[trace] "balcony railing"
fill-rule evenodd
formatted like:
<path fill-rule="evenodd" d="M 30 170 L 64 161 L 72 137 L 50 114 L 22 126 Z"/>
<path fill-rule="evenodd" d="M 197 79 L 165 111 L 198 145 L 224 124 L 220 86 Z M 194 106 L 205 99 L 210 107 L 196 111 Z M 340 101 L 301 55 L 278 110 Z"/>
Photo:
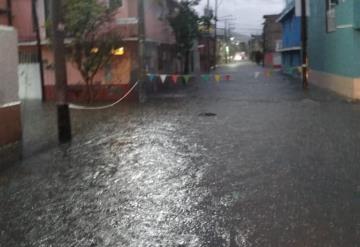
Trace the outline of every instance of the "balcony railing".
<path fill-rule="evenodd" d="M 280 51 L 283 47 L 283 41 L 281 40 L 277 40 L 276 43 L 276 51 Z"/>

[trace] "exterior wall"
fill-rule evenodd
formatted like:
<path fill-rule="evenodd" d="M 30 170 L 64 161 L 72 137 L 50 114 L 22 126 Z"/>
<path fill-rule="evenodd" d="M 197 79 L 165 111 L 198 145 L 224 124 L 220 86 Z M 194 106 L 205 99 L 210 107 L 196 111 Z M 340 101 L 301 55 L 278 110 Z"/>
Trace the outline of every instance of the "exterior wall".
<path fill-rule="evenodd" d="M 278 20 L 279 15 L 268 15 L 264 16 L 265 20 L 263 34 L 264 42 L 264 46 L 265 52 L 274 52 L 276 49 L 276 43 L 277 41 L 282 39 L 282 27 L 280 23 L 276 22 L 277 18 Z"/>
<path fill-rule="evenodd" d="M 282 28 L 281 24 L 276 21 L 279 17 L 279 15 L 265 15 L 264 18 L 265 20 L 263 32 L 264 48 L 264 65 L 270 67 L 277 67 L 281 66 L 281 57 L 276 51 L 276 47 L 277 41 L 282 39 Z"/>
<path fill-rule="evenodd" d="M 314 70 L 310 70 L 309 75 L 313 84 L 319 87 L 325 88 L 335 92 L 345 97 L 353 99 L 360 99 L 360 78 L 355 78 L 337 75 L 318 71 Z"/>
<path fill-rule="evenodd" d="M 300 51 L 288 51 L 286 52 L 282 52 L 282 65 L 285 70 L 291 68 L 293 68 L 301 66 L 301 56 Z"/>
<path fill-rule="evenodd" d="M 8 17 L 7 13 L 2 13 L 4 14 L 0 14 L 0 25 L 9 25 Z M 7 0 L 0 0 L 0 10 L 6 11 L 7 9 L 8 11 L 8 7 L 6 1 Z"/>
<path fill-rule="evenodd" d="M 309 20 L 309 66 L 312 73 L 310 73 L 310 82 L 320 85 L 352 98 L 360 98 L 360 95 L 357 90 L 360 77 L 360 31 L 356 29 L 356 21 L 359 14 L 359 1 L 355 0 L 341 1 L 335 9 L 336 13 L 336 31 L 332 32 L 327 32 L 326 27 L 326 8 L 325 1 L 320 1 L 312 0 L 310 8 L 311 12 Z"/>
<path fill-rule="evenodd" d="M 262 36 L 258 35 L 252 35 L 251 38 L 248 43 L 249 50 L 249 54 L 250 60 L 255 62 L 256 60 L 257 53 L 261 53 L 261 57 L 263 53 L 263 41 Z"/>
<path fill-rule="evenodd" d="M 170 26 L 167 21 L 166 17 L 169 12 L 168 4 L 173 0 L 146 0 L 145 5 L 146 45 L 146 67 L 149 72 L 154 73 L 160 72 L 169 73 L 176 71 L 175 53 L 173 47 L 168 47 L 175 44 L 175 40 Z M 117 26 L 123 35 L 125 55 L 120 57 L 114 57 L 111 64 L 98 73 L 95 79 L 96 89 L 99 100 L 111 100 L 119 98 L 132 82 L 134 82 L 136 73 L 138 56 L 137 45 L 137 32 L 138 28 L 136 24 Z M 13 24 L 19 31 L 19 48 L 20 52 L 25 53 L 36 54 L 35 32 L 33 26 L 31 6 L 31 0 L 12 0 L 13 16 Z M 45 4 L 45 0 L 37 0 L 37 11 L 39 19 L 40 32 L 43 46 L 43 61 L 45 70 L 44 74 L 45 82 L 45 95 L 47 100 L 51 100 L 55 99 L 54 86 L 55 85 L 54 74 L 53 55 L 47 44 L 48 44 L 45 27 L 45 12 L 46 8 Z M 80 100 L 84 98 L 83 81 L 79 73 L 73 64 L 69 60 L 67 67 L 70 100 Z M 116 10 L 114 22 L 114 26 L 117 25 L 117 20 L 126 18 L 137 17 L 137 0 L 123 0 L 123 5 Z M 1 3 L 7 0 L 0 0 Z"/>
<path fill-rule="evenodd" d="M 125 54 L 122 56 L 114 57 L 110 64 L 100 71 L 98 73 L 94 80 L 95 100 L 105 101 L 117 99 L 123 95 L 129 87 L 135 80 L 134 76 L 136 68 L 135 62 L 137 55 L 137 46 L 136 42 L 127 42 L 125 46 Z M 81 76 L 75 65 L 69 61 L 67 64 L 67 74 L 69 89 L 69 99 L 72 101 L 82 101 L 87 98 L 84 90 L 84 84 Z M 45 96 L 47 100 L 55 100 L 55 94 L 54 61 L 52 51 L 45 45 L 43 48 L 44 74 L 45 82 Z"/>
<path fill-rule="evenodd" d="M 35 34 L 33 26 L 32 11 L 31 1 L 27 0 L 13 0 L 12 3 L 12 7 L 13 25 L 16 29 L 18 33 L 18 37 L 19 41 L 30 41 L 35 39 Z"/>
<path fill-rule="evenodd" d="M 0 81 L 0 146 L 13 143 L 21 139 L 20 105 L 18 94 L 18 86 L 17 67 L 18 63 L 17 58 L 17 36 L 15 30 L 9 27 L 0 26 L 0 76 L 1 74 Z"/>
<path fill-rule="evenodd" d="M 282 43 L 282 47 L 285 48 L 296 47 L 300 47 L 301 45 L 301 18 L 296 16 L 294 10 L 293 10 L 281 21 L 283 30 Z"/>
<path fill-rule="evenodd" d="M 288 1 L 286 6 L 278 21 L 282 24 L 283 33 L 282 38 L 281 46 L 279 51 L 281 52 L 282 56 L 282 62 L 283 72 L 292 75 L 298 75 L 297 71 L 294 70 L 295 67 L 299 67 L 302 63 L 301 54 L 301 17 L 296 16 L 295 9 L 295 1 L 293 0 L 292 1 Z"/>
<path fill-rule="evenodd" d="M 264 54 L 264 65 L 267 67 L 280 68 L 282 64 L 282 61 L 281 54 L 277 52 L 268 52 Z"/>
<path fill-rule="evenodd" d="M 175 44 L 175 38 L 173 34 L 172 30 L 167 20 L 167 16 L 169 12 L 166 5 L 166 1 L 150 0 L 145 1 L 145 20 L 146 38 L 159 43 L 170 44 Z"/>
<path fill-rule="evenodd" d="M 168 8 L 167 1 L 163 0 L 149 0 L 145 2 L 145 23 L 146 37 L 148 41 L 169 44 L 174 44 L 175 42 L 174 36 L 171 28 L 166 19 L 169 12 Z M 117 11 L 116 18 L 123 18 L 136 17 L 138 16 L 137 9 L 137 0 L 123 0 L 123 6 Z M 136 25 L 133 26 L 135 33 L 137 33 L 137 29 Z"/>

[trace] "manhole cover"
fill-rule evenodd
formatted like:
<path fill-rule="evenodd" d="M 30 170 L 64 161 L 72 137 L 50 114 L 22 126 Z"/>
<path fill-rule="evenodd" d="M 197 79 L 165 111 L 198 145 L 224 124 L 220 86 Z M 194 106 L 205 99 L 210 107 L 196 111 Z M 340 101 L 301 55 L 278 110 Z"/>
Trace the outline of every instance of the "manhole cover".
<path fill-rule="evenodd" d="M 217 114 L 209 112 L 204 112 L 206 113 L 200 113 L 199 116 L 204 117 L 213 117 L 217 115 Z"/>

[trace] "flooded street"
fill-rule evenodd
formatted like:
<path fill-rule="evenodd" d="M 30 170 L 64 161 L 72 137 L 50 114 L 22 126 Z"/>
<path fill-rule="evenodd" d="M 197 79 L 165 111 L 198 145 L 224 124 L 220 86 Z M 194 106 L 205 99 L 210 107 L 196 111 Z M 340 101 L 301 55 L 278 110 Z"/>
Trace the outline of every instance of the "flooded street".
<path fill-rule="evenodd" d="M 42 106 L 40 111 L 30 103 L 24 104 L 24 161 L 0 174 L 0 246 L 8 247 L 91 246 L 162 247 L 241 247 L 260 246 L 353 247 L 360 246 L 360 105 L 315 88 L 304 93 L 300 83 L 275 73 L 270 77 L 254 78 L 254 73 L 264 70 L 247 62 L 220 68 L 221 73 L 232 75 L 232 80 L 219 83 L 199 81 L 184 89 L 168 90 L 150 98 L 147 104 L 125 103 L 114 108 L 98 112 L 72 112 L 74 139 L 72 145 L 57 147 L 54 134 L 53 106 Z"/>

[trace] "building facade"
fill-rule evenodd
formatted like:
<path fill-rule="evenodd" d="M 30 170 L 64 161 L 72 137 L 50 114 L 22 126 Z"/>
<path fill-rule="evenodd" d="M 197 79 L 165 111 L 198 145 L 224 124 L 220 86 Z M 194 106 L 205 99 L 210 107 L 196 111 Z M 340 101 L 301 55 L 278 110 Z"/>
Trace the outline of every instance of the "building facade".
<path fill-rule="evenodd" d="M 287 1 L 286 6 L 282 12 L 277 20 L 282 26 L 282 39 L 278 46 L 278 50 L 281 54 L 282 60 L 282 69 L 284 73 L 297 76 L 299 75 L 297 68 L 302 65 L 302 59 L 301 52 L 302 54 L 301 43 L 301 17 L 296 15 L 296 11 L 295 0 Z"/>
<path fill-rule="evenodd" d="M 310 14 L 308 27 L 309 45 L 308 55 L 309 63 L 309 81 L 321 87 L 329 89 L 349 98 L 356 99 L 360 99 L 360 1 L 356 0 L 339 1 L 335 0 L 320 1 L 316 0 L 310 0 Z"/>
<path fill-rule="evenodd" d="M 9 155 L 2 155 L 4 150 L 5 154 L 7 150 L 12 149 L 13 144 L 17 142 L 21 139 L 21 117 L 20 102 L 18 96 L 18 88 L 17 65 L 18 64 L 17 39 L 16 31 L 10 27 L 0 25 L 0 78 L 0 170 L 2 170 L 5 163 L 3 158 L 9 159 Z"/>
<path fill-rule="evenodd" d="M 262 18 L 264 18 L 263 35 L 264 49 L 264 65 L 267 67 L 281 67 L 281 55 L 277 50 L 277 45 L 282 38 L 282 25 L 276 21 L 280 16 L 278 15 L 266 15 Z"/>
<path fill-rule="evenodd" d="M 251 35 L 250 39 L 248 42 L 248 51 L 250 60 L 259 64 L 263 59 L 263 51 L 264 47 L 263 42 L 263 36 L 261 35 Z"/>
<path fill-rule="evenodd" d="M 29 89 L 25 90 L 19 90 L 26 92 L 25 98 L 35 95 L 43 95 L 47 101 L 55 99 L 55 88 L 54 65 L 53 53 L 50 47 L 49 36 L 46 29 L 46 21 L 49 17 L 49 0 L 11 0 L 12 24 L 18 31 L 19 37 L 19 52 L 20 66 L 26 67 L 25 72 L 20 74 L 36 74 L 36 67 L 29 65 L 34 64 L 42 63 L 44 70 L 43 74 L 44 80 L 43 85 L 35 85 Z M 120 31 L 122 40 L 121 45 L 124 53 L 118 56 L 114 56 L 109 64 L 96 75 L 94 82 L 95 100 L 112 100 L 117 99 L 123 95 L 131 86 L 131 84 L 135 82 L 138 68 L 138 27 L 137 23 L 138 15 L 137 0 L 105 0 L 104 3 L 115 11 L 114 24 Z M 175 40 L 172 29 L 167 21 L 167 17 L 170 11 L 177 2 L 173 0 L 149 0 L 145 1 L 145 34 L 146 38 L 145 47 L 145 64 L 146 70 L 150 73 L 173 73 L 181 70 L 180 63 L 176 59 Z M 84 89 L 84 83 L 80 74 L 73 63 L 67 62 L 67 68 L 69 100 L 74 101 L 86 99 L 86 93 Z M 36 28 L 34 25 L 34 11 L 32 11 L 32 3 L 35 2 L 37 16 L 39 21 L 39 29 L 41 42 L 42 58 L 40 62 L 37 55 Z M 20 85 L 31 85 L 38 82 L 27 82 L 22 83 L 23 79 L 20 76 Z M 0 22 L 8 22 L 6 16 L 3 16 Z M 0 5 L 6 5 L 7 0 L 0 0 Z M 26 76 L 26 81 L 30 78 L 35 78 L 36 76 Z M 33 92 L 41 89 L 43 92 Z"/>

